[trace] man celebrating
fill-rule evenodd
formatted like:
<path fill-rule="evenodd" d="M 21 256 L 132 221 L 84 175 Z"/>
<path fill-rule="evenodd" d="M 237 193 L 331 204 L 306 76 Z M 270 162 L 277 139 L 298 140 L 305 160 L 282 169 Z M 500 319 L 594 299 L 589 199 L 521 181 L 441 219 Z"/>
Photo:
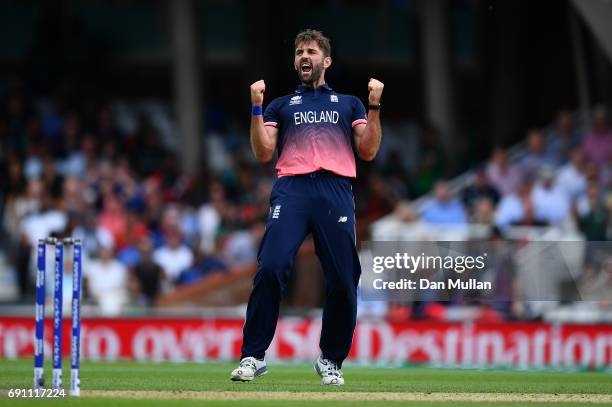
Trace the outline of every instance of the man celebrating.
<path fill-rule="evenodd" d="M 354 200 L 350 178 L 356 178 L 356 167 L 352 144 L 361 159 L 369 161 L 375 158 L 382 136 L 379 114 L 383 83 L 370 78 L 368 115 L 360 100 L 353 96 L 336 93 L 325 81 L 325 72 L 332 64 L 329 39 L 317 30 L 305 30 L 296 36 L 294 65 L 301 83 L 295 93 L 275 99 L 262 111 L 265 83 L 261 80 L 251 85 L 252 116 L 250 130 L 251 145 L 256 159 L 261 163 L 269 162 L 278 148 L 279 156 L 277 164 L 278 179 L 272 190 L 270 214 L 258 255 L 258 267 L 247 309 L 240 366 L 231 373 L 231 381 L 250 381 L 267 372 L 264 355 L 274 336 L 282 293 L 286 286 L 297 250 L 309 232 L 313 234 L 316 251 L 325 272 L 326 292 L 320 341 L 321 355 L 315 363 L 315 370 L 322 378 L 322 385 L 344 385 L 341 367 L 350 350 L 356 321 L 356 305 L 357 287 L 361 270 L 356 248 Z"/>

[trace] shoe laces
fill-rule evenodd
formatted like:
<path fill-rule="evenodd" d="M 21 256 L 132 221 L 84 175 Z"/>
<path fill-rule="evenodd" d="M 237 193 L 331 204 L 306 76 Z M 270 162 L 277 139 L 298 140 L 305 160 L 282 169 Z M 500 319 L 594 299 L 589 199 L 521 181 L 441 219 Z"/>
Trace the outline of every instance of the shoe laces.
<path fill-rule="evenodd" d="M 327 371 L 327 375 L 331 375 L 339 377 L 342 375 L 339 368 L 338 367 L 337 363 L 331 360 L 327 359 L 322 359 L 323 362 L 326 366 Z"/>
<path fill-rule="evenodd" d="M 241 359 L 239 367 L 240 366 L 242 368 L 247 368 L 245 367 L 251 368 L 254 370 L 256 370 L 255 358 L 246 358 L 242 360 Z"/>

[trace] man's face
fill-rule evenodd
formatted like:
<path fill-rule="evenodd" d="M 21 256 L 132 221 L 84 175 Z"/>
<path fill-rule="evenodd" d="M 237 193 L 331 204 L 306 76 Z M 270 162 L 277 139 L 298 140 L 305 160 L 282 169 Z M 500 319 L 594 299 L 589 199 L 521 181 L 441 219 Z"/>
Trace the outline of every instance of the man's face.
<path fill-rule="evenodd" d="M 498 164 L 497 165 L 501 166 L 505 166 L 507 163 L 507 155 L 505 151 L 499 148 L 494 151 L 493 156 L 493 161 Z"/>
<path fill-rule="evenodd" d="M 317 83 L 327 67 L 331 65 L 331 57 L 325 57 L 323 53 L 316 42 L 312 41 L 313 42 L 299 44 L 295 51 L 294 66 L 301 82 L 307 85 L 312 85 Z"/>
<path fill-rule="evenodd" d="M 544 148 L 543 135 L 538 131 L 534 131 L 529 134 L 528 141 L 528 149 L 533 153 L 538 154 L 542 153 Z"/>
<path fill-rule="evenodd" d="M 448 184 L 444 183 L 445 182 L 440 182 L 435 186 L 434 193 L 436 200 L 443 203 L 449 201 L 450 197 L 449 189 L 448 188 Z"/>

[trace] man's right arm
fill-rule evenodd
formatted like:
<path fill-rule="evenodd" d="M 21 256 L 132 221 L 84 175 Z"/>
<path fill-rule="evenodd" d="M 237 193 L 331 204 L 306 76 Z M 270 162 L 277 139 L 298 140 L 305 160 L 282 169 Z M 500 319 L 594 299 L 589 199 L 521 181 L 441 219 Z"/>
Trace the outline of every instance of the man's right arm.
<path fill-rule="evenodd" d="M 266 163 L 272 160 L 276 149 L 278 134 L 278 128 L 264 125 L 263 114 L 257 114 L 253 113 L 251 118 L 250 135 L 251 146 L 257 161 L 261 163 Z M 252 84 L 250 88 L 251 92 L 251 101 L 253 107 L 263 107 L 263 97 L 265 90 L 265 82 L 261 80 Z"/>

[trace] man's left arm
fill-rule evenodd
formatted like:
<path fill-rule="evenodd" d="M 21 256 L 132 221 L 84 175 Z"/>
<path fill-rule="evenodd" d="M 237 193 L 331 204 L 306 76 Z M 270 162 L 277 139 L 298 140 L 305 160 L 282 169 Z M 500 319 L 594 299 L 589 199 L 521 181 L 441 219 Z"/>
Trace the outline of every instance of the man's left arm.
<path fill-rule="evenodd" d="M 354 139 L 356 148 L 359 158 L 366 161 L 372 161 L 375 157 L 380 146 L 382 135 L 382 130 L 380 120 L 380 109 L 369 109 L 367 117 L 367 123 L 362 123 L 356 124 L 353 128 Z M 369 94 L 368 99 L 369 105 L 380 105 L 384 84 L 376 79 L 371 78 L 368 85 Z"/>

